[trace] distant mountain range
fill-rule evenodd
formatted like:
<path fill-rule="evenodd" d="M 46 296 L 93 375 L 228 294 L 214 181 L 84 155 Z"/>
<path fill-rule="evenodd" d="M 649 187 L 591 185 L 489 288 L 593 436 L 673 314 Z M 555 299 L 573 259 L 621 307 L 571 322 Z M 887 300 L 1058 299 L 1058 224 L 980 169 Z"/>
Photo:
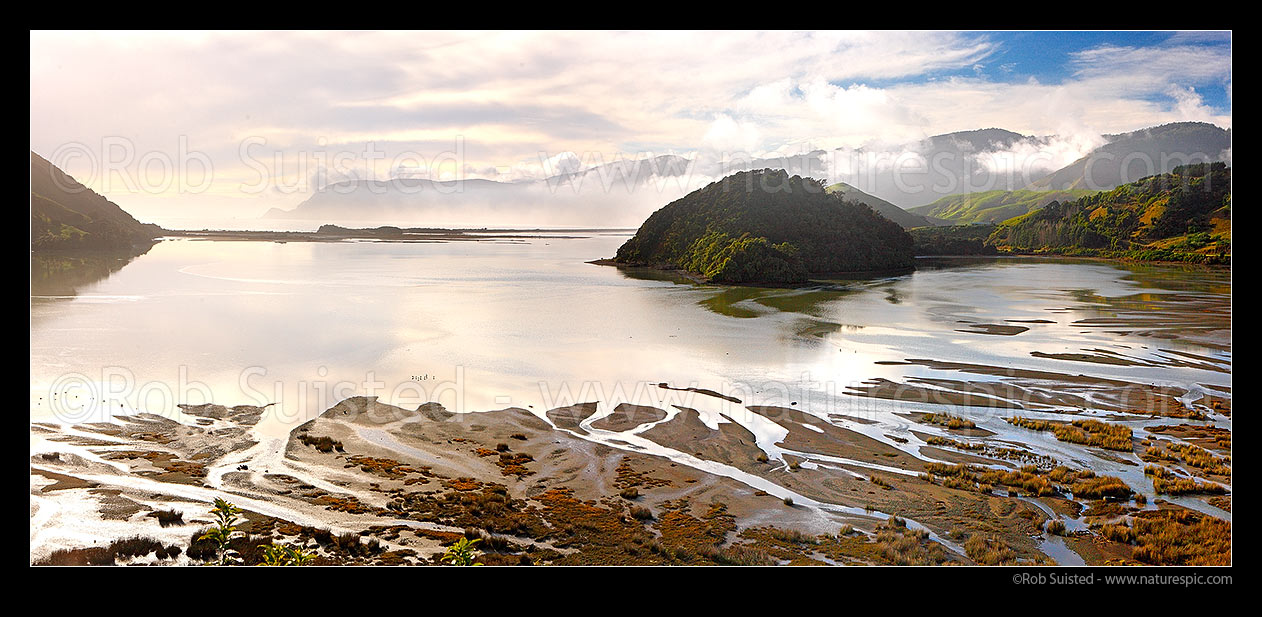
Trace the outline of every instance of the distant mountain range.
<path fill-rule="evenodd" d="M 829 180 L 830 188 L 866 204 L 906 228 L 935 224 L 998 222 L 1033 211 L 1052 201 L 1066 201 L 1192 162 L 1231 161 L 1231 132 L 1207 123 L 1186 122 L 1158 126 L 1123 134 L 1105 136 L 1107 143 L 1065 168 L 1032 170 L 1043 175 L 1030 179 L 1025 165 L 1020 173 L 994 168 L 993 160 L 1050 147 L 1056 137 L 1036 137 L 996 128 L 936 135 L 913 143 L 877 149 L 818 150 L 795 156 L 724 161 L 668 155 L 617 162 L 555 174 L 544 179 L 512 182 L 468 179 L 458 183 L 416 179 L 380 181 L 354 180 L 325 186 L 291 210 L 271 209 L 264 217 L 334 222 L 372 221 L 431 226 L 460 225 L 489 219 L 503 225 L 548 225 L 637 226 L 651 211 L 709 182 L 743 170 L 784 169 L 790 174 Z"/>
<path fill-rule="evenodd" d="M 323 222 L 376 221 L 434 226 L 459 226 L 482 220 L 493 220 L 497 226 L 526 225 L 560 225 L 633 226 L 639 224 L 650 210 L 688 192 L 687 179 L 692 170 L 690 160 L 674 155 L 662 155 L 640 160 L 622 160 L 586 169 L 558 173 L 542 180 L 505 182 L 482 179 L 451 181 L 405 178 L 397 178 L 387 181 L 353 180 L 327 185 L 291 210 L 270 209 L 264 218 L 317 220 Z"/>
<path fill-rule="evenodd" d="M 831 161 L 831 169 L 848 170 L 848 174 L 835 173 L 829 179 L 843 182 L 906 209 L 937 218 L 925 206 L 938 203 L 952 196 L 1020 190 L 1106 190 L 1151 175 L 1168 172 L 1178 165 L 1200 162 L 1223 161 L 1231 164 L 1231 132 L 1208 123 L 1186 122 L 1157 126 L 1123 134 L 1104 136 L 1106 143 L 1065 168 L 1044 170 L 1044 175 L 1028 177 L 1039 170 L 1040 157 L 1030 155 L 1050 146 L 1058 139 L 1054 136 L 1035 137 L 995 128 L 933 136 L 918 143 L 875 151 L 834 151 L 831 155 L 849 160 Z M 1030 201 L 1028 193 L 1013 201 Z"/>
<path fill-rule="evenodd" d="M 1083 189 L 1094 191 L 1106 190 L 1153 175 L 1171 172 L 1175 167 L 1192 163 L 1221 161 L 1231 163 L 1231 132 L 1208 123 L 1184 122 L 1163 125 L 1123 134 L 1105 136 L 1108 142 L 1072 164 L 1031 183 L 1027 188 L 1041 190 L 1058 190 Z"/>
<path fill-rule="evenodd" d="M 1025 181 L 1020 175 L 992 169 L 988 161 L 993 154 L 1011 151 L 1019 144 L 1028 144 L 1032 148 L 1039 148 L 1047 140 L 996 128 L 989 128 L 933 136 L 919 142 L 877 149 L 837 150 L 830 153 L 829 168 L 835 170 L 833 180 L 839 180 L 907 209 L 930 203 L 944 196 L 987 190 L 1010 190 L 1021 187 Z"/>
<path fill-rule="evenodd" d="M 881 215 L 907 229 L 934 225 L 935 223 L 927 216 L 905 210 L 889 202 L 863 192 L 845 183 L 837 183 L 827 187 L 827 192 L 840 194 L 848 201 L 865 204 Z"/>
<path fill-rule="evenodd" d="M 152 244 L 153 239 L 163 232 L 157 225 L 141 223 L 114 203 L 86 187 L 39 155 L 31 151 L 31 250 L 38 251 L 76 249 L 128 249 Z"/>

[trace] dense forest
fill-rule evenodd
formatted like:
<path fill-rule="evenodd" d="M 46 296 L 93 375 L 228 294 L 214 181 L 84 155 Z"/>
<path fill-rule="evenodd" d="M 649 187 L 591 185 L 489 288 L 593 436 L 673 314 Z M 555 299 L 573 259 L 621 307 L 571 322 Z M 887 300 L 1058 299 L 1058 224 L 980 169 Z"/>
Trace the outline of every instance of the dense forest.
<path fill-rule="evenodd" d="M 1179 166 L 1170 173 L 1152 176 L 1067 203 L 1053 202 L 1041 209 L 1005 222 L 995 229 L 987 243 L 1003 251 L 1107 256 L 1151 260 L 1192 261 L 1206 263 L 1222 263 L 1230 260 L 1231 194 L 1231 170 L 1224 162 Z"/>
<path fill-rule="evenodd" d="M 907 230 L 913 239 L 915 255 L 920 256 L 987 255 L 997 255 L 998 250 L 986 242 L 996 226 L 988 224 L 975 224 L 939 227 L 924 227 Z"/>
<path fill-rule="evenodd" d="M 616 263 L 682 268 L 717 282 L 740 283 L 788 283 L 805 281 L 809 273 L 873 271 L 911 268 L 913 264 L 912 239 L 902 228 L 862 204 L 845 201 L 842 197 L 827 192 L 822 182 L 776 170 L 765 169 L 734 174 L 691 193 L 657 210 L 617 252 Z"/>

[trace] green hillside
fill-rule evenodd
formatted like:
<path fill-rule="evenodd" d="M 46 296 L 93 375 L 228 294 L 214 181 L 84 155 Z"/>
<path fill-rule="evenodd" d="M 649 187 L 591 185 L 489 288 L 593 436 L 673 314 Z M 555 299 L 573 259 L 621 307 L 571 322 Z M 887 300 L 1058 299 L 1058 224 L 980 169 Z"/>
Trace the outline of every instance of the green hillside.
<path fill-rule="evenodd" d="M 691 193 L 655 211 L 617 252 L 616 263 L 681 268 L 720 283 L 788 283 L 805 281 L 810 273 L 873 271 L 912 268 L 913 264 L 912 239 L 899 225 L 879 215 L 866 205 L 845 201 L 840 196 L 826 192 L 820 181 L 789 175 L 785 171 L 765 169 L 734 174 Z"/>
<path fill-rule="evenodd" d="M 986 242 L 1002 251 L 1108 256 L 1150 260 L 1191 261 L 1205 263 L 1222 263 L 1230 261 L 1231 215 L 1231 170 L 1223 163 L 1205 163 L 1177 167 L 1170 173 L 1153 176 L 1068 203 L 1053 202 L 1041 209 L 999 225 Z"/>
<path fill-rule="evenodd" d="M 907 229 L 932 225 L 933 224 L 928 218 L 908 211 L 894 204 L 869 194 L 865 193 L 846 183 L 837 183 L 826 187 L 827 192 L 839 194 L 846 200 L 867 205 L 879 214 Z"/>
<path fill-rule="evenodd" d="M 152 239 L 160 235 L 161 229 L 155 225 L 141 223 L 114 203 L 84 186 L 42 157 L 31 151 L 31 248 L 36 251 L 74 249 L 128 249 L 136 245 L 151 244 Z"/>
<path fill-rule="evenodd" d="M 946 196 L 930 204 L 911 209 L 911 213 L 927 217 L 946 220 L 957 224 L 980 223 L 997 223 L 1038 209 L 1053 201 L 1070 201 L 1092 194 L 1093 191 L 1079 189 L 1069 190 L 1048 191 L 1023 189 L 1010 191 L 998 190 Z"/>

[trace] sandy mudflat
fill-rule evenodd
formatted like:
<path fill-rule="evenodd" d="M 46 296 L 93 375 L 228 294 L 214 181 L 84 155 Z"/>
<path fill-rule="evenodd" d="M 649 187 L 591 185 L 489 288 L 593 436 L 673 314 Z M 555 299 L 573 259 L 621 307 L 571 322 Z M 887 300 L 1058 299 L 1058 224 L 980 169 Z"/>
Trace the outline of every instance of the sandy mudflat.
<path fill-rule="evenodd" d="M 664 410 L 654 407 L 623 403 L 618 405 L 610 415 L 601 418 L 591 423 L 592 428 L 617 432 L 629 430 L 644 424 L 655 422 L 666 418 L 667 414 Z"/>
<path fill-rule="evenodd" d="M 1132 453 L 1083 447 L 1005 423 L 1006 414 L 975 414 L 977 426 L 951 428 L 925 415 L 943 405 L 1021 411 L 1023 403 L 1078 418 L 1074 402 L 1126 412 L 1104 420 L 1114 422 L 1186 394 L 1176 388 L 1052 372 L 926 360 L 900 362 L 944 372 L 986 375 L 996 380 L 974 381 L 918 376 L 905 383 L 876 379 L 848 394 L 880 397 L 902 411 L 877 411 L 868 419 L 829 414 L 826 419 L 798 407 L 742 406 L 737 399 L 699 388 L 700 403 L 724 402 L 727 412 L 703 415 L 697 409 L 620 405 L 607 412 L 595 401 L 537 412 L 518 408 L 458 415 L 433 402 L 409 409 L 362 397 L 346 399 L 279 439 L 258 435 L 257 425 L 265 407 L 185 406 L 177 419 L 145 414 L 78 426 L 32 425 L 32 436 L 43 444 L 32 456 L 32 560 L 41 560 L 57 548 L 85 548 L 81 528 L 105 539 L 144 535 L 185 550 L 180 556 L 135 558 L 146 563 L 196 563 L 190 538 L 209 521 L 206 511 L 213 498 L 223 497 L 245 508 L 249 531 L 260 540 L 305 545 L 323 564 L 432 564 L 466 529 L 488 538 L 479 560 L 493 564 L 939 563 L 975 563 L 963 542 L 975 534 L 1008 547 L 1009 563 L 1048 563 L 1042 525 L 1055 516 L 1082 530 L 1062 544 L 1087 563 L 1131 562 L 1131 548 L 1087 532 L 1079 511 L 1128 514 L 1193 509 L 1192 517 L 1230 517 L 1230 496 L 1158 496 L 1144 479 L 1139 437 Z M 1059 465 L 1093 469 L 1146 494 L 1146 503 L 1079 496 L 1049 483 L 1045 493 L 1029 493 Z M 1183 443 L 1229 453 L 1230 430 L 1170 420 L 1146 427 L 1164 448 Z M 893 513 L 927 534 L 896 557 L 876 537 Z M 1221 390 L 1186 409 L 1221 418 L 1230 412 L 1230 396 Z M 947 480 L 953 468 L 975 476 L 997 469 L 1025 476 L 988 475 L 984 482 Z M 158 512 L 180 511 L 185 522 L 162 528 Z M 1201 478 L 1229 485 L 1230 474 L 1215 473 Z M 833 535 L 843 524 L 859 531 L 846 539 Z M 784 541 L 796 531 L 815 539 L 806 543 Z M 329 538 L 350 533 L 359 544 Z"/>

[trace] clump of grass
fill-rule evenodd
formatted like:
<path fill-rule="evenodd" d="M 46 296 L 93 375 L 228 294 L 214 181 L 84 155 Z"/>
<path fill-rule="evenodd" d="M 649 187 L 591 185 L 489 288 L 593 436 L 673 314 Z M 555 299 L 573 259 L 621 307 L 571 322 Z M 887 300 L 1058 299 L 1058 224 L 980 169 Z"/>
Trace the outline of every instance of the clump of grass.
<path fill-rule="evenodd" d="M 1106 517 L 1110 518 L 1122 515 L 1126 512 L 1121 504 L 1117 502 L 1110 502 L 1101 500 L 1090 502 L 1087 507 L 1081 514 L 1086 517 Z"/>
<path fill-rule="evenodd" d="M 721 565 L 752 566 L 763 566 L 776 565 L 776 559 L 765 551 L 745 544 L 735 544 L 725 547 L 702 546 L 698 551 L 701 556 Z"/>
<path fill-rule="evenodd" d="M 791 460 L 789 464 L 789 469 L 796 471 L 797 470 L 801 469 L 801 465 L 799 461 L 795 460 Z"/>
<path fill-rule="evenodd" d="M 879 476 L 874 475 L 869 478 L 871 483 L 877 486 L 881 487 L 886 490 L 893 490 L 894 487 L 888 482 Z"/>
<path fill-rule="evenodd" d="M 652 520 L 654 517 L 652 510 L 649 508 L 641 506 L 631 506 L 630 513 L 633 518 L 643 521 L 648 520 Z"/>
<path fill-rule="evenodd" d="M 507 443 L 497 443 L 495 447 L 496 451 L 501 453 L 510 451 L 510 448 Z"/>
<path fill-rule="evenodd" d="M 1063 521 L 1059 519 L 1051 519 L 1046 522 L 1045 529 L 1048 533 L 1059 536 L 1064 535 L 1066 530 L 1066 527 Z"/>
<path fill-rule="evenodd" d="M 1098 533 L 1103 537 L 1111 541 L 1127 544 L 1132 544 L 1135 540 L 1135 534 L 1133 529 L 1124 524 L 1106 524 L 1101 526 Z"/>
<path fill-rule="evenodd" d="M 641 495 L 636 487 L 629 487 L 621 490 L 620 495 L 623 499 L 632 500 L 637 499 Z"/>
<path fill-rule="evenodd" d="M 795 544 L 817 544 L 818 540 L 813 536 L 804 533 L 795 529 L 787 529 L 772 527 L 767 530 L 768 535 L 777 540 L 784 542 Z"/>
<path fill-rule="evenodd" d="M 481 547 L 485 550 L 501 553 L 513 552 L 514 546 L 512 542 L 504 537 L 487 534 L 476 528 L 470 528 L 465 530 L 464 537 L 470 540 L 481 540 Z"/>
<path fill-rule="evenodd" d="M 979 535 L 973 535 L 965 541 L 964 548 L 968 557 L 979 564 L 986 565 L 1008 565 L 1015 564 L 1017 560 L 1016 552 L 996 538 Z"/>
<path fill-rule="evenodd" d="M 928 532 L 921 530 L 913 530 L 905 528 L 905 521 L 892 516 L 890 522 L 877 527 L 874 543 L 881 555 L 892 564 L 899 565 L 935 565 L 948 561 L 942 545 L 928 540 Z"/>
<path fill-rule="evenodd" d="M 157 518 L 161 527 L 165 527 L 183 525 L 184 523 L 182 512 L 173 510 L 157 510 L 149 514 L 149 516 Z"/>
<path fill-rule="evenodd" d="M 1125 537 L 1133 546 L 1132 557 L 1138 561 L 1154 565 L 1231 565 L 1231 523 L 1202 513 L 1186 510 L 1159 510 L 1136 514 L 1133 527 Z"/>
<path fill-rule="evenodd" d="M 760 452 L 756 458 L 757 462 L 762 463 L 766 463 L 770 460 L 765 452 Z"/>
<path fill-rule="evenodd" d="M 328 453 L 334 451 L 345 452 L 342 442 L 335 440 L 328 436 L 314 437 L 305 432 L 301 432 L 298 436 L 299 441 L 306 445 L 314 447 L 321 452 Z"/>
<path fill-rule="evenodd" d="M 784 497 L 783 502 L 785 505 L 790 507 L 794 506 L 794 501 L 792 497 L 791 496 L 788 496 Z"/>
<path fill-rule="evenodd" d="M 921 419 L 926 423 L 934 424 L 946 427 L 950 429 L 970 429 L 975 428 L 975 423 L 964 418 L 944 413 L 928 413 Z"/>
<path fill-rule="evenodd" d="M 55 566 L 114 565 L 121 559 L 132 559 L 152 554 L 159 560 L 173 559 L 181 555 L 182 549 L 176 545 L 165 546 L 159 541 L 148 537 L 134 536 L 115 540 L 105 547 L 92 547 L 77 549 L 59 549 L 34 564 L 38 566 L 51 565 Z"/>
<path fill-rule="evenodd" d="M 1133 433 L 1129 427 L 1111 424 L 1092 419 L 1076 420 L 1068 424 L 1043 420 L 1036 420 L 1017 416 L 1006 419 L 1010 424 L 1036 431 L 1051 431 L 1058 440 L 1073 443 L 1121 451 L 1131 451 L 1133 447 Z"/>
<path fill-rule="evenodd" d="M 1094 499 L 1109 497 L 1120 499 L 1129 498 L 1133 491 L 1119 478 L 1108 476 L 1098 476 L 1089 470 L 1075 471 L 1063 466 L 1046 471 L 1032 465 L 1027 465 L 1016 471 L 984 469 L 962 464 L 954 465 L 939 463 L 928 463 L 925 470 L 932 477 L 941 477 L 945 487 L 986 492 L 995 485 L 1010 487 L 1009 493 L 1015 493 L 1017 489 L 1034 496 L 1047 496 L 1067 491 L 1079 496 Z"/>
<path fill-rule="evenodd" d="M 1202 494 L 1223 494 L 1228 491 L 1224 486 L 1211 482 L 1200 482 L 1194 479 L 1177 476 L 1167 468 L 1153 465 L 1147 465 L 1144 470 L 1144 474 L 1152 478 L 1154 488 L 1157 493 L 1171 495 Z"/>

